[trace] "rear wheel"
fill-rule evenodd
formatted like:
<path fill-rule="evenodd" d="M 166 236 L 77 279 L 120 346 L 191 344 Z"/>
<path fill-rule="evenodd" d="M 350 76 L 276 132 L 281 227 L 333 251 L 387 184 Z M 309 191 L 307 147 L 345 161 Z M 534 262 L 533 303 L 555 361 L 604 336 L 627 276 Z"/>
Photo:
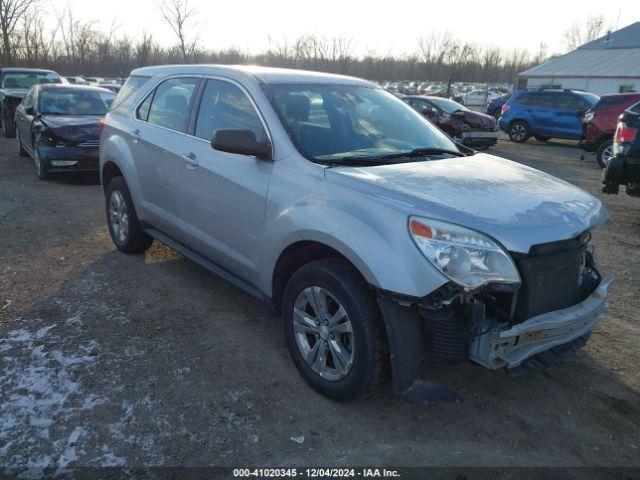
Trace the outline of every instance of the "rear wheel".
<path fill-rule="evenodd" d="M 511 124 L 509 128 L 508 133 L 510 140 L 516 143 L 521 143 L 526 142 L 530 135 L 528 126 L 525 122 L 521 121 L 516 121 Z"/>
<path fill-rule="evenodd" d="M 351 401 L 366 394 L 375 392 L 387 376 L 388 360 L 386 341 L 383 322 L 377 304 L 375 294 L 354 267 L 344 259 L 331 258 L 308 263 L 296 271 L 287 284 L 283 297 L 282 314 L 287 345 L 296 367 L 309 385 L 322 394 L 337 401 Z"/>
<path fill-rule="evenodd" d="M 611 139 L 602 143 L 598 148 L 596 152 L 596 160 L 598 164 L 602 169 L 606 168 L 609 163 L 614 155 L 613 152 L 613 143 Z"/>
<path fill-rule="evenodd" d="M 130 194 L 123 177 L 116 177 L 109 182 L 106 193 L 106 214 L 108 227 L 112 240 L 118 249 L 126 253 L 141 253 L 147 250 L 153 244 L 153 238 L 144 232 L 138 220 Z"/>

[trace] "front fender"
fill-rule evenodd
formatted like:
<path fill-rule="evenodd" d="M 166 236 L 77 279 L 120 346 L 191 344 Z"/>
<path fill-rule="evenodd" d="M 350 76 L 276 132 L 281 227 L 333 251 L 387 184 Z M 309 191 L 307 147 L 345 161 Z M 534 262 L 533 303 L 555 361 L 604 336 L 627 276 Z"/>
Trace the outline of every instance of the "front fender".
<path fill-rule="evenodd" d="M 425 259 L 412 242 L 407 227 L 408 218 L 406 214 L 383 203 L 376 203 L 374 199 L 342 188 L 333 188 L 327 181 L 319 195 L 317 191 L 296 202 L 288 208 L 267 214 L 265 225 L 262 261 L 260 272 L 259 287 L 270 297 L 272 292 L 272 275 L 279 257 L 288 246 L 301 241 L 313 241 L 329 246 L 340 253 L 352 263 L 370 284 L 380 289 L 415 297 L 423 297 L 447 282 L 446 278 Z"/>

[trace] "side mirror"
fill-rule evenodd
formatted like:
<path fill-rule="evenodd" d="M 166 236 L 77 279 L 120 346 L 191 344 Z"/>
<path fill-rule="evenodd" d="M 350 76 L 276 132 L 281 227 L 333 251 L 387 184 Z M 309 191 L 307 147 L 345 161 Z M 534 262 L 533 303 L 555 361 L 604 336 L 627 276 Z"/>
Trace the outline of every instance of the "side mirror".
<path fill-rule="evenodd" d="M 257 158 L 265 160 L 271 158 L 271 145 L 267 142 L 261 143 L 256 140 L 254 133 L 250 130 L 241 130 L 221 129 L 215 131 L 211 144 L 213 149 L 230 153 L 254 156 Z"/>
<path fill-rule="evenodd" d="M 464 119 L 465 117 L 465 113 L 461 111 L 456 111 L 451 114 L 452 117 L 460 119 Z"/>
<path fill-rule="evenodd" d="M 429 116 L 433 116 L 437 114 L 437 112 L 435 109 L 426 107 L 422 109 L 421 113 L 424 115 Z"/>
<path fill-rule="evenodd" d="M 31 116 L 32 116 L 36 113 L 35 112 L 33 107 L 26 107 L 24 110 L 26 115 Z"/>

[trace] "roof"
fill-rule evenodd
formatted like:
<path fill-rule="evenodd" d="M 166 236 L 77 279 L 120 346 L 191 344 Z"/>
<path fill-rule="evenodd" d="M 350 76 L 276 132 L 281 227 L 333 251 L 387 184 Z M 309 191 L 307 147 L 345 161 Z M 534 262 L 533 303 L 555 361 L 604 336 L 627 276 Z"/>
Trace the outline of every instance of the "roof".
<path fill-rule="evenodd" d="M 636 22 L 622 29 L 588 43 L 569 53 L 522 72 L 518 76 L 531 78 L 540 77 L 602 78 L 640 78 L 640 22 Z"/>
<path fill-rule="evenodd" d="M 38 73 L 53 73 L 58 74 L 55 71 L 46 69 L 23 68 L 15 67 L 6 67 L 4 68 L 0 68 L 1 72 L 17 72 Z"/>
<path fill-rule="evenodd" d="M 98 86 L 92 85 L 65 84 L 57 83 L 47 83 L 45 84 L 37 84 L 37 87 L 41 90 L 85 90 L 97 91 L 105 93 L 113 93 L 112 91 Z"/>
<path fill-rule="evenodd" d="M 164 65 L 162 66 L 144 67 L 132 71 L 130 75 L 164 75 L 187 74 L 222 75 L 233 77 L 240 77 L 257 79 L 261 83 L 273 84 L 278 83 L 339 84 L 373 86 L 370 82 L 359 78 L 313 71 L 300 70 L 276 68 L 248 65 Z"/>
<path fill-rule="evenodd" d="M 600 49 L 631 48 L 640 48 L 640 22 L 636 22 L 628 26 L 614 32 L 609 33 L 597 39 L 587 43 L 577 49 Z"/>

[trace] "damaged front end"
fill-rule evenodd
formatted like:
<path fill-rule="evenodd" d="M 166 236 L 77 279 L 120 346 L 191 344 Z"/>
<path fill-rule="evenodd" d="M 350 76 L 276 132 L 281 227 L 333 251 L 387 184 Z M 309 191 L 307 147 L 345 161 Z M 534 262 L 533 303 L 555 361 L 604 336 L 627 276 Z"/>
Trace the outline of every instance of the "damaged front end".
<path fill-rule="evenodd" d="M 421 378 L 426 372 L 440 369 L 468 359 L 490 369 L 504 368 L 511 373 L 517 374 L 555 364 L 568 354 L 584 346 L 593 328 L 606 309 L 606 298 L 613 279 L 603 279 L 596 269 L 589 231 L 573 239 L 534 246 L 527 254 L 509 253 L 521 277 L 518 283 L 487 283 L 473 289 L 450 282 L 420 300 L 380 291 L 379 302 L 385 320 L 390 349 L 395 391 L 418 401 L 448 401 L 457 399 L 454 392 L 446 392 L 446 387 L 425 383 Z"/>

